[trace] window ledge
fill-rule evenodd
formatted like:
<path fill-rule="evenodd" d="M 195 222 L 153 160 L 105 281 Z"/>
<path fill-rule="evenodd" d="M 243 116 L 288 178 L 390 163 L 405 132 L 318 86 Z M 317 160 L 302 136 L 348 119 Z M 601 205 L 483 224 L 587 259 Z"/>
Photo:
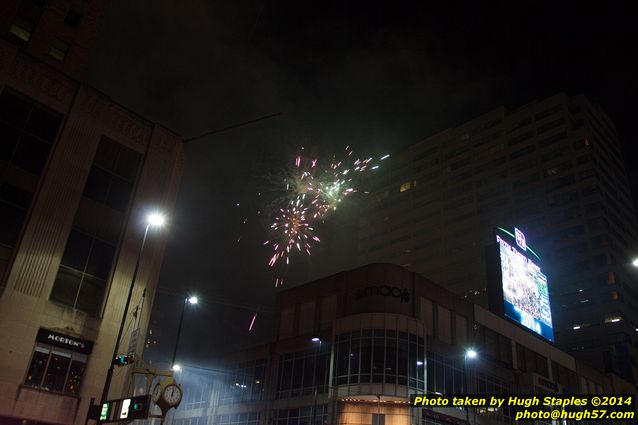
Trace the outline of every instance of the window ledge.
<path fill-rule="evenodd" d="M 21 384 L 19 386 L 19 392 L 22 392 L 24 390 L 47 394 L 55 396 L 61 396 L 76 399 L 79 401 L 81 398 L 79 394 L 74 394 L 62 392 L 53 391 Z"/>

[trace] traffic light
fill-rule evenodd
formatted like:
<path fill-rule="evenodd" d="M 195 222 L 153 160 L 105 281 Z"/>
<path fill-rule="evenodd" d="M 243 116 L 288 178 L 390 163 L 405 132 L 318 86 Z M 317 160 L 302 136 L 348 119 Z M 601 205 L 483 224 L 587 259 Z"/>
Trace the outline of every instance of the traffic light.
<path fill-rule="evenodd" d="M 110 402 L 106 402 L 102 404 L 102 405 L 100 413 L 99 418 L 100 421 L 104 421 L 108 419 L 109 417 L 110 410 L 111 404 Z"/>
<path fill-rule="evenodd" d="M 130 412 L 133 413 L 137 413 L 144 412 L 145 404 L 146 399 L 139 400 L 133 399 L 132 400 L 130 407 Z"/>
<path fill-rule="evenodd" d="M 131 353 L 132 354 L 122 354 L 115 357 L 113 361 L 113 364 L 117 366 L 123 366 L 131 364 L 133 364 L 135 360 L 135 355 Z"/>

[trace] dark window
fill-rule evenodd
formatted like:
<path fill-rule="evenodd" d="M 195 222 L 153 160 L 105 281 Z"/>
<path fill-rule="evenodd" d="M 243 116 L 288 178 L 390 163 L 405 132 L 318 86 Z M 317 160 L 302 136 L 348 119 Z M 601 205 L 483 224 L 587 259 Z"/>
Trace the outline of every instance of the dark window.
<path fill-rule="evenodd" d="M 516 188 L 527 185 L 540 180 L 540 177 L 536 174 L 532 174 L 518 179 L 513 182 L 513 188 Z"/>
<path fill-rule="evenodd" d="M 513 145 L 518 144 L 524 141 L 533 137 L 534 133 L 533 131 L 528 131 L 512 138 L 508 141 L 508 145 L 512 146 Z"/>
<path fill-rule="evenodd" d="M 314 349 L 288 353 L 280 357 L 279 368 L 279 377 L 276 396 L 277 399 L 295 397 L 317 393 L 326 393 L 328 386 L 327 372 L 328 370 L 328 344 L 324 343 L 316 347 Z M 239 398 L 233 401 L 238 402 L 247 400 L 244 395 L 243 399 L 240 392 Z M 347 385 L 347 374 L 344 381 Z M 263 376 L 263 371 L 261 371 L 259 376 Z M 250 383 L 250 378 L 245 381 Z M 252 398 L 257 401 L 260 398 Z"/>
<path fill-rule="evenodd" d="M 391 383 L 420 389 L 424 388 L 424 370 L 425 365 L 423 339 L 415 335 L 393 330 L 374 329 L 358 332 L 339 334 L 336 339 L 337 343 L 334 369 L 335 385 L 341 385 L 359 383 Z"/>
<path fill-rule="evenodd" d="M 562 109 L 562 105 L 559 104 L 549 109 L 543 111 L 536 114 L 536 118 L 537 120 L 541 120 L 542 119 L 558 112 Z"/>
<path fill-rule="evenodd" d="M 565 139 L 568 135 L 564 132 L 562 132 L 539 141 L 538 143 L 541 148 L 543 148 L 551 145 L 560 140 Z"/>
<path fill-rule="evenodd" d="M 568 175 L 548 181 L 546 185 L 546 189 L 547 193 L 550 193 L 561 188 L 571 185 L 575 183 L 575 179 L 573 174 Z"/>
<path fill-rule="evenodd" d="M 0 243 L 9 247 L 14 247 L 18 237 L 30 202 L 31 194 L 28 192 L 6 183 L 3 183 L 0 187 L 0 216 L 3 218 L 0 221 Z"/>
<path fill-rule="evenodd" d="M 385 425 L 385 414 L 374 414 L 373 412 L 372 417 L 372 424 L 370 425 Z"/>
<path fill-rule="evenodd" d="M 79 393 L 87 359 L 86 355 L 76 353 L 63 349 L 50 346 L 45 344 L 37 343 L 32 358 L 25 380 L 25 385 L 49 391 L 75 394 Z"/>
<path fill-rule="evenodd" d="M 45 110 L 36 104 L 6 90 L 0 96 L 0 134 L 2 138 L 0 151 L 1 159 L 17 167 L 37 175 L 41 173 L 47 160 L 52 143 L 55 138 L 61 120 L 60 116 Z"/>
<path fill-rule="evenodd" d="M 535 145 L 531 145 L 524 148 L 514 152 L 510 154 L 510 160 L 515 159 L 533 152 L 535 151 L 536 147 Z"/>
<path fill-rule="evenodd" d="M 115 252 L 115 247 L 81 232 L 76 229 L 72 229 L 67 242 L 58 274 L 51 294 L 50 299 L 94 315 L 98 313 L 101 305 Z"/>
<path fill-rule="evenodd" d="M 386 351 L 385 374 L 385 383 L 396 383 L 396 375 L 397 369 L 396 365 L 397 357 L 397 346 L 396 339 L 392 338 L 391 340 L 389 337 L 386 341 Z"/>
<path fill-rule="evenodd" d="M 94 162 L 88 177 L 84 192 L 84 196 L 97 202 L 102 203 L 120 212 L 125 212 L 128 207 L 140 162 L 141 155 L 134 151 L 108 139 L 102 139 L 98 147 Z"/>
<path fill-rule="evenodd" d="M 514 124 L 508 132 L 509 133 L 513 132 L 517 130 L 530 124 L 532 123 L 531 118 L 527 118 L 523 120 Z"/>
<path fill-rule="evenodd" d="M 538 135 L 542 133 L 550 130 L 560 126 L 564 124 L 564 118 L 560 118 L 542 125 L 537 126 L 537 133 Z"/>
<path fill-rule="evenodd" d="M 75 29 L 77 29 L 79 25 L 82 18 L 82 14 L 78 11 L 72 8 L 70 8 L 66 15 L 64 20 L 65 24 Z"/>
<path fill-rule="evenodd" d="M 480 166 L 474 168 L 474 173 L 475 175 L 484 171 L 495 168 L 500 164 L 504 163 L 506 158 L 504 156 L 502 157 L 496 158 Z"/>
<path fill-rule="evenodd" d="M 0 95 L 0 168 L 6 171 L 0 174 L 0 243 L 0 277 L 4 274 L 12 254 L 12 249 L 17 242 L 35 190 L 38 178 L 45 166 L 52 143 L 57 133 L 60 122 L 60 116 L 50 112 L 28 99 L 6 88 Z M 33 174 L 35 178 L 31 178 L 28 174 Z"/>

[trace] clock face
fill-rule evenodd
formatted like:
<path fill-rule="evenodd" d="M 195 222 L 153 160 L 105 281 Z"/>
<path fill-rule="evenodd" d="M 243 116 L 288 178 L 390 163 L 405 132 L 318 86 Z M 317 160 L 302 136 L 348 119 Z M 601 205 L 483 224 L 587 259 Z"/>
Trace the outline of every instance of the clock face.
<path fill-rule="evenodd" d="M 181 400 L 182 394 L 181 388 L 176 385 L 168 385 L 164 391 L 163 396 L 164 400 L 169 404 L 175 406 L 179 404 Z"/>
<path fill-rule="evenodd" d="M 157 403 L 157 402 L 160 398 L 162 390 L 161 386 L 158 382 L 154 388 L 153 390 L 152 397 L 153 402 Z"/>

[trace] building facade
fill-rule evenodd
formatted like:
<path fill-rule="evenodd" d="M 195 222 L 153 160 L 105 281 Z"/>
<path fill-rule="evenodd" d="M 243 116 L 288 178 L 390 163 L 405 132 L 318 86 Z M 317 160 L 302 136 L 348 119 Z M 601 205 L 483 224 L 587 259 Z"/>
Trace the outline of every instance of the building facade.
<path fill-rule="evenodd" d="M 486 393 L 497 394 L 578 394 L 623 393 L 634 391 L 632 385 L 611 374 L 604 374 L 576 361 L 573 357 L 516 325 L 402 267 L 389 264 L 372 264 L 280 292 L 278 298 L 278 326 L 272 343 L 233 356 L 227 367 L 215 375 L 213 388 L 198 401 L 188 401 L 197 408 L 178 408 L 167 425 L 263 425 L 338 424 L 395 425 L 406 424 L 493 424 L 514 423 L 508 409 L 409 408 L 409 396 L 417 393 L 438 394 Z M 476 350 L 476 358 L 466 358 L 469 348 Z M 184 393 L 188 394 L 189 386 L 184 384 Z"/>
<path fill-rule="evenodd" d="M 91 399 L 100 400 L 126 301 L 146 224 L 146 214 L 158 209 L 169 215 L 174 203 L 183 166 L 182 139 L 170 131 L 131 112 L 102 93 L 79 82 L 101 16 L 105 1 L 78 2 L 26 0 L 2 2 L 0 18 L 0 117 L 0 341 L 0 422 L 10 424 L 83 424 Z M 151 230 L 147 237 L 119 351 L 141 353 L 163 255 L 166 232 Z M 117 369 L 108 394 L 113 399 L 132 392 L 129 366 Z"/>
<path fill-rule="evenodd" d="M 522 229 L 538 252 L 547 275 L 555 322 L 556 341 L 559 346 L 596 367 L 615 372 L 634 382 L 638 376 L 637 362 L 638 330 L 638 271 L 630 264 L 638 253 L 636 216 L 614 126 L 602 110 L 584 97 L 560 94 L 513 110 L 499 108 L 458 127 L 441 132 L 393 156 L 377 173 L 371 189 L 375 197 L 360 222 L 358 258 L 360 264 L 382 261 L 401 265 L 421 274 L 476 303 L 487 306 L 485 247 L 493 242 L 495 227 Z"/>

